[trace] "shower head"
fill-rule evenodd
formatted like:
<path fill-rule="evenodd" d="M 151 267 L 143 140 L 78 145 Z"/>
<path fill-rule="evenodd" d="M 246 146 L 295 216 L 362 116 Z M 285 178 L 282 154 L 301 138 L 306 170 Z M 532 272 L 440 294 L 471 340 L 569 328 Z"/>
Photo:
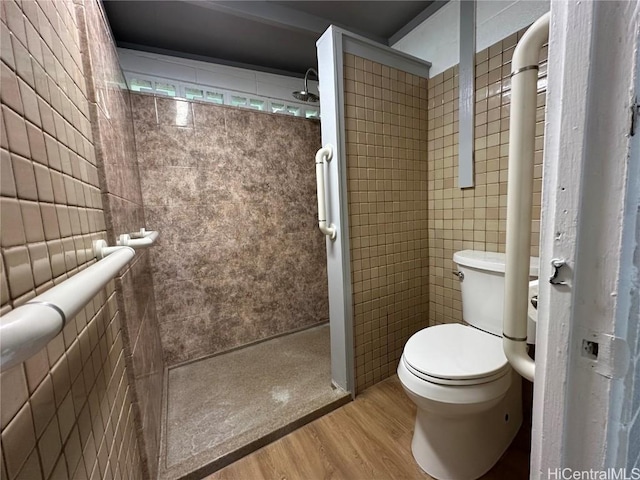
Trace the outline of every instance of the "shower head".
<path fill-rule="evenodd" d="M 319 100 L 319 96 L 313 93 L 309 92 L 308 87 L 308 79 L 309 73 L 313 72 L 318 79 L 318 74 L 316 70 L 310 67 L 305 74 L 304 81 L 304 89 L 300 91 L 295 91 L 292 93 L 295 98 L 302 101 L 307 102 L 317 103 Z"/>
<path fill-rule="evenodd" d="M 311 102 L 315 103 L 319 101 L 319 96 L 313 93 L 304 90 L 302 91 L 297 91 L 293 92 L 293 96 L 297 99 L 306 102 Z"/>

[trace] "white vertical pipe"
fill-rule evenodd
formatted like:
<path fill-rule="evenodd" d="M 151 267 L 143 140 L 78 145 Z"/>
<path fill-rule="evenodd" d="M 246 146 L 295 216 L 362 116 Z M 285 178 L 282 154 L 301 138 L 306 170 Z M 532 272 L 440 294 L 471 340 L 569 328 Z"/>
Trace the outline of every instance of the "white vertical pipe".
<path fill-rule="evenodd" d="M 135 251 L 129 247 L 119 247 L 103 259 L 32 299 L 25 304 L 0 317 L 0 370 L 5 370 L 24 361 L 42 349 L 64 328 L 107 283 L 115 277 L 118 273 L 135 255 Z"/>
<path fill-rule="evenodd" d="M 325 161 L 331 160 L 333 153 L 331 145 L 326 145 L 318 150 L 315 157 L 316 169 L 317 190 L 318 208 L 319 229 L 333 241 L 336 237 L 336 233 L 337 231 L 334 224 L 327 226 L 327 218 L 325 194 L 325 189 L 324 166 Z"/>
<path fill-rule="evenodd" d="M 538 19 L 526 32 L 516 47 L 512 60 L 511 95 L 508 177 L 505 291 L 503 330 L 503 348 L 506 356 L 513 368 L 530 381 L 534 380 L 535 366 L 534 362 L 527 354 L 526 340 L 531 233 L 531 217 L 534 163 L 536 109 L 537 103 L 538 59 L 543 45 L 547 42 L 549 33 L 549 12 Z"/>

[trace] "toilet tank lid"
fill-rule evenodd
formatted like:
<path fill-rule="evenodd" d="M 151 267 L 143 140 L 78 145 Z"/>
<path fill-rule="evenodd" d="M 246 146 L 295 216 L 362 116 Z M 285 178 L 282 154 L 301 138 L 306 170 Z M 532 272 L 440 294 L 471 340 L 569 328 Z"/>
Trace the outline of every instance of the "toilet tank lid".
<path fill-rule="evenodd" d="M 490 252 L 471 250 L 462 250 L 454 253 L 453 260 L 457 265 L 462 266 L 476 268 L 496 272 L 505 272 L 506 256 L 504 253 Z M 530 276 L 538 277 L 539 263 L 539 257 L 530 257 Z"/>

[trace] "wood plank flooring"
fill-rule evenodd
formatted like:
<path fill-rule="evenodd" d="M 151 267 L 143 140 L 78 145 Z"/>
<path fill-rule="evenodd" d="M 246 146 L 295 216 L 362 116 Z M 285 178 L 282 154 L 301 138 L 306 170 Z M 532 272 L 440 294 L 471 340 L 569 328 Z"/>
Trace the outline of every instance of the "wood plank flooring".
<path fill-rule="evenodd" d="M 393 376 L 367 390 L 352 402 L 297 430 L 211 475 L 208 480 L 304 480 L 329 479 L 361 480 L 431 479 L 415 463 L 411 451 L 411 443 L 415 410 L 415 406 L 404 393 L 397 377 Z M 521 447 L 526 441 L 515 441 L 498 463 L 482 480 L 516 480 L 528 478 L 529 452 Z M 530 432 L 520 432 L 525 436 Z"/>

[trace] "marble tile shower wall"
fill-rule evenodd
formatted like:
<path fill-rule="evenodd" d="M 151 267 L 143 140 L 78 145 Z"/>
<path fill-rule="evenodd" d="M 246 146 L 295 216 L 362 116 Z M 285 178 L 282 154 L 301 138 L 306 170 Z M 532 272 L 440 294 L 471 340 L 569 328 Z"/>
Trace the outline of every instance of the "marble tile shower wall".
<path fill-rule="evenodd" d="M 272 336 L 327 321 L 328 311 L 325 241 L 317 229 L 314 156 L 320 145 L 320 125 L 314 121 L 195 102 L 132 94 L 134 120 L 144 204 L 148 225 L 161 231 L 160 245 L 151 251 L 155 293 L 163 348 L 169 365 L 199 358 Z"/>
<path fill-rule="evenodd" d="M 114 42 L 100 2 L 93 0 L 87 0 L 76 6 L 80 26 L 84 67 L 88 85 L 89 108 L 106 220 L 106 229 L 110 244 L 114 244 L 120 234 L 136 231 L 146 226 L 139 178 L 129 91 L 119 64 Z M 155 478 L 157 474 L 157 459 L 159 454 L 161 421 L 161 406 L 164 363 L 156 315 L 149 252 L 140 249 L 127 269 L 116 281 L 117 299 L 122 322 L 126 362 L 134 405 L 134 416 L 142 451 L 143 472 L 146 478 Z"/>
<path fill-rule="evenodd" d="M 395 373 L 404 345 L 414 332 L 427 326 L 429 302 L 428 281 L 427 193 L 427 79 L 349 54 L 345 54 L 346 139 L 350 246 L 353 290 L 356 391 L 358 392 Z"/>
<path fill-rule="evenodd" d="M 506 236 L 507 176 L 510 99 L 510 81 L 511 59 L 515 45 L 526 29 L 504 39 L 476 54 L 475 161 L 475 187 L 461 190 L 457 187 L 458 161 L 458 65 L 430 79 L 428 107 L 429 163 L 428 200 L 429 210 L 429 260 L 430 324 L 462 322 L 462 310 L 459 281 L 452 273 L 456 268 L 452 258 L 455 251 L 469 249 L 504 252 Z M 536 131 L 536 142 L 531 255 L 538 257 L 542 179 L 542 156 L 546 91 L 546 46 L 541 54 Z"/>
<path fill-rule="evenodd" d="M 81 35 L 74 5 L 70 0 L 48 1 L 21 1 L 5 0 L 0 3 L 0 96 L 2 115 L 0 142 L 0 275 L 1 314 L 11 310 L 92 263 L 91 241 L 107 237 L 91 123 L 89 102 L 81 51 Z M 142 473 L 135 427 L 131 390 L 126 372 L 120 312 L 117 305 L 115 286 L 112 281 L 64 329 L 46 348 L 23 363 L 0 374 L 0 420 L 1 434 L 0 477 L 10 479 L 84 478 L 140 478 Z"/>

